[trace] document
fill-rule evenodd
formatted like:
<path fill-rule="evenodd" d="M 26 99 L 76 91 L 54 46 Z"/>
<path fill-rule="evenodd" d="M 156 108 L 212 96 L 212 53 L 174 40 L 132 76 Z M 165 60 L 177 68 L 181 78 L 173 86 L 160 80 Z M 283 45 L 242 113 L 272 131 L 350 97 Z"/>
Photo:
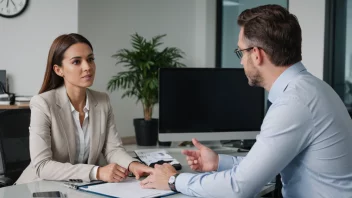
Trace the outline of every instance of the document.
<path fill-rule="evenodd" d="M 180 170 L 182 167 L 180 163 L 174 158 L 165 150 L 157 150 L 143 149 L 139 149 L 141 150 L 136 150 L 134 151 L 138 158 L 147 165 L 151 167 L 154 167 L 155 164 L 158 164 L 169 163 L 174 166 L 176 170 Z"/>
<path fill-rule="evenodd" d="M 170 190 L 169 190 L 143 189 L 140 185 L 140 181 L 139 181 L 134 178 L 127 178 L 127 179 L 121 182 L 117 183 L 107 183 L 92 185 L 78 188 L 80 190 L 106 196 L 122 198 L 151 198 L 170 195 L 176 193 Z"/>

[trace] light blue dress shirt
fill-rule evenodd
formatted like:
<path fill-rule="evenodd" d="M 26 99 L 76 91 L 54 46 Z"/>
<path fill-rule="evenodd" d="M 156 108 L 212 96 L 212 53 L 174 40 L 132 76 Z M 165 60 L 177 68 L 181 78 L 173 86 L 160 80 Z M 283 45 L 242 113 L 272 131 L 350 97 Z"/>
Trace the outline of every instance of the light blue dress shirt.
<path fill-rule="evenodd" d="M 223 197 L 242 198 L 253 197 L 271 180 L 280 172 L 283 185 L 282 193 L 285 198 L 352 198 L 352 122 L 345 106 L 339 97 L 329 85 L 307 72 L 303 64 L 299 62 L 286 69 L 273 84 L 268 97 L 272 104 L 267 113 L 261 127 L 261 131 L 253 147 L 244 159 L 219 154 L 219 166 L 217 172 L 196 174 L 186 173 L 180 174 L 176 180 L 176 189 L 182 193 L 192 196 L 211 197 Z"/>

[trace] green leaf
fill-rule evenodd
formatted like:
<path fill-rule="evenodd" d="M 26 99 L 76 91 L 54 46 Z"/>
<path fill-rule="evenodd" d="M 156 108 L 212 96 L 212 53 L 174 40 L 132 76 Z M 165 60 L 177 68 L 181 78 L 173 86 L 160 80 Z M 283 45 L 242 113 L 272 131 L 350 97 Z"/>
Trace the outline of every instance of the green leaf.
<path fill-rule="evenodd" d="M 125 90 L 121 97 L 123 98 L 128 97 L 133 97 L 137 99 L 136 102 L 142 101 L 143 105 L 153 107 L 158 101 L 158 72 L 160 68 L 185 67 L 186 65 L 181 62 L 186 54 L 181 49 L 174 47 L 165 47 L 164 49 L 160 49 L 162 44 L 164 44 L 162 40 L 166 37 L 166 34 L 157 35 L 148 40 L 137 33 L 131 34 L 131 49 L 119 49 L 116 53 L 112 55 L 112 58 L 116 59 L 116 66 L 120 66 L 125 68 L 124 71 L 119 72 L 108 81 L 107 90 L 111 91 L 120 90 Z"/>

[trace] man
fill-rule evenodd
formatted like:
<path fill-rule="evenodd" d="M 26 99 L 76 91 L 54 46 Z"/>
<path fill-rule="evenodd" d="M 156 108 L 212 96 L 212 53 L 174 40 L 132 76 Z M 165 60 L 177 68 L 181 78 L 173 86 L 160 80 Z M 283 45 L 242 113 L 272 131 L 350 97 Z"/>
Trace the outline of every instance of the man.
<path fill-rule="evenodd" d="M 276 174 L 281 173 L 283 186 L 282 193 L 284 197 L 295 198 L 313 198 L 318 197 L 335 198 L 352 197 L 352 122 L 346 108 L 339 97 L 329 85 L 310 74 L 301 62 L 301 30 L 297 18 L 282 7 L 277 5 L 267 5 L 245 10 L 238 18 L 238 25 L 241 26 L 236 54 L 240 58 L 250 85 L 264 87 L 269 93 L 268 98 L 272 104 L 268 111 L 255 144 L 244 159 L 223 155 L 218 155 L 193 138 L 193 143 L 199 149 L 195 151 L 186 150 L 182 152 L 187 156 L 188 163 L 193 170 L 207 172 L 200 174 L 185 173 L 179 174 L 168 164 L 157 166 L 141 184 L 144 188 L 171 189 L 176 190 L 187 195 L 206 197 L 253 197 L 259 192 L 265 184 L 274 178 Z"/>

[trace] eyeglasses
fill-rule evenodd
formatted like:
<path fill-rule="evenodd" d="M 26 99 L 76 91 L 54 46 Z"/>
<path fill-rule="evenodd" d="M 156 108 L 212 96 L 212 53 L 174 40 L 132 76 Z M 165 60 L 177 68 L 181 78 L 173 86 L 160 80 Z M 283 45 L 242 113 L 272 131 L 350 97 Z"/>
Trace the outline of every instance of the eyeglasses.
<path fill-rule="evenodd" d="M 250 48 L 242 49 L 242 50 L 238 48 L 234 51 L 239 59 L 241 59 L 243 56 L 243 52 L 241 51 L 249 51 L 253 49 L 255 47 L 248 47 Z"/>

